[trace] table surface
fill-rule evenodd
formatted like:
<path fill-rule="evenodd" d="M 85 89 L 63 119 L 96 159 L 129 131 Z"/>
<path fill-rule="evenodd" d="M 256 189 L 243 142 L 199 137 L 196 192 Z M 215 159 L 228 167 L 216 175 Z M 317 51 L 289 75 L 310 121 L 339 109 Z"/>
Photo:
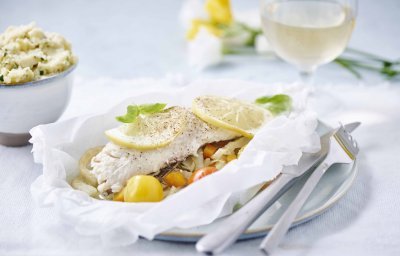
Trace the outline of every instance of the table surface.
<path fill-rule="evenodd" d="M 196 73 L 189 69 L 186 62 L 184 34 L 177 18 L 182 1 L 153 1 L 139 0 L 133 1 L 113 0 L 82 1 L 76 0 L 62 1 L 39 0 L 35 1 L 1 0 L 0 32 L 12 24 L 22 24 L 34 21 L 46 30 L 59 32 L 72 42 L 74 51 L 79 57 L 78 80 L 88 88 L 93 85 L 93 80 L 104 82 L 97 92 L 96 97 L 106 99 L 107 84 L 101 78 L 132 79 L 142 77 L 160 78 L 172 74 L 182 74 L 191 78 L 204 77 L 236 78 L 269 82 L 292 82 L 298 79 L 296 70 L 286 63 L 261 57 L 228 57 L 221 66 Z M 395 171 L 399 169 L 400 135 L 398 128 L 400 124 L 399 108 L 400 82 L 396 80 L 385 86 L 388 82 L 376 75 L 366 74 L 363 81 L 358 80 L 335 64 L 329 64 L 320 68 L 315 76 L 316 92 L 324 96 L 327 101 L 333 97 L 341 103 L 329 113 L 321 113 L 330 122 L 350 120 L 356 117 L 367 125 L 356 133 L 364 150 L 360 157 L 360 175 L 350 192 L 333 208 L 321 216 L 290 231 L 277 255 L 334 255 L 338 254 L 353 255 L 400 255 L 400 219 L 397 214 L 400 209 L 400 201 L 395 195 L 400 193 L 400 175 Z M 30 153 L 31 147 L 11 148 L 0 146 L 0 190 L 3 195 L 0 200 L 1 211 L 0 216 L 1 229 L 8 232 L 0 232 L 0 255 L 57 255 L 86 253 L 128 255 L 158 255 L 162 254 L 181 255 L 195 255 L 194 245 L 141 240 L 132 246 L 117 248 L 103 248 L 97 239 L 78 235 L 72 228 L 59 223 L 54 209 L 36 207 L 30 196 L 29 185 L 41 172 L 41 166 L 34 164 Z M 400 57 L 400 1 L 392 0 L 379 1 L 363 0 L 359 4 L 359 15 L 350 46 L 372 52 L 388 58 Z M 260 239 L 237 243 L 227 251 L 226 255 L 257 255 Z M 88 106 L 81 106 L 79 99 L 84 97 L 84 87 L 75 89 L 70 107 L 63 118 L 77 114 L 77 109 L 82 108 L 82 112 L 89 111 Z M 235 9 L 256 8 L 259 1 L 232 1 Z M 349 91 L 348 97 L 341 96 L 338 91 Z M 355 104 L 350 95 L 359 98 Z M 350 88 L 340 84 L 353 84 Z M 326 104 L 320 100 L 319 104 Z"/>

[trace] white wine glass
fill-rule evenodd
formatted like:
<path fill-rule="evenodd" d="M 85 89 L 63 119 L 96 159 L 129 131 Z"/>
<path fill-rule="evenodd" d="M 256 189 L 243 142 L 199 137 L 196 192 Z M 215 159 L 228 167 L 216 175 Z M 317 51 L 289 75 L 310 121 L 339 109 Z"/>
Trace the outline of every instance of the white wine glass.
<path fill-rule="evenodd" d="M 312 75 L 318 66 L 325 64 L 332 61 L 342 53 L 346 47 L 350 38 L 355 24 L 355 20 L 357 12 L 357 0 L 261 0 L 261 18 L 263 31 L 267 39 L 278 56 L 287 62 L 295 66 L 300 72 L 300 76 L 305 83 L 309 83 Z"/>

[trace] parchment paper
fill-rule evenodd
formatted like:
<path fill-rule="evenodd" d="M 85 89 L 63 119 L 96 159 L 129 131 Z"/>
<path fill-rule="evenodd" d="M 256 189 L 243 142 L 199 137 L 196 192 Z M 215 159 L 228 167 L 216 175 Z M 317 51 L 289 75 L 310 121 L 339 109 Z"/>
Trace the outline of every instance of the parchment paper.
<path fill-rule="evenodd" d="M 43 165 L 43 174 L 31 185 L 31 192 L 36 202 L 41 206 L 50 206 L 56 208 L 63 220 L 73 225 L 80 234 L 101 236 L 104 243 L 114 245 L 125 245 L 135 242 L 139 235 L 151 240 L 156 235 L 173 227 L 187 228 L 207 224 L 224 215 L 229 214 L 237 203 L 243 204 L 253 195 L 260 184 L 277 176 L 283 166 L 296 164 L 303 152 L 316 152 L 319 148 L 319 139 L 316 133 L 317 119 L 315 113 L 307 107 L 308 90 L 300 85 L 271 86 L 235 80 L 197 80 L 183 87 L 169 86 L 156 87 L 152 89 L 134 90 L 129 98 L 112 108 L 106 113 L 82 116 L 51 124 L 37 126 L 31 130 L 34 160 Z M 238 98 L 251 101 L 258 97 L 278 93 L 287 93 L 293 98 L 294 110 L 289 116 L 279 116 L 261 128 L 243 152 L 239 159 L 231 162 L 218 172 L 190 185 L 179 192 L 158 203 L 126 203 L 96 200 L 81 192 L 73 189 L 68 183 L 78 175 L 78 160 L 87 149 L 108 143 L 103 131 L 119 125 L 114 117 L 125 112 L 126 106 L 133 103 L 137 104 L 159 102 L 190 107 L 192 99 L 200 95 L 218 95 Z M 168 84 L 173 85 L 170 78 Z"/>

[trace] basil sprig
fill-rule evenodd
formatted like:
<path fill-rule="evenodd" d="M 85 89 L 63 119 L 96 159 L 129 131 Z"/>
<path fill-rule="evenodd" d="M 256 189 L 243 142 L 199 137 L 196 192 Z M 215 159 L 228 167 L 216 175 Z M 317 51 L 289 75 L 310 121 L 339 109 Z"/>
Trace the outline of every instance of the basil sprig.
<path fill-rule="evenodd" d="M 258 105 L 270 111 L 273 115 L 277 115 L 291 110 L 292 106 L 292 101 L 291 97 L 285 94 L 275 94 L 277 95 L 267 96 L 263 96 L 256 99 L 255 102 Z"/>
<path fill-rule="evenodd" d="M 116 118 L 119 122 L 126 123 L 134 123 L 137 119 L 139 115 L 149 115 L 161 112 L 164 110 L 167 104 L 163 103 L 155 103 L 153 104 L 132 105 L 128 105 L 126 114 L 122 116 L 117 116 Z"/>

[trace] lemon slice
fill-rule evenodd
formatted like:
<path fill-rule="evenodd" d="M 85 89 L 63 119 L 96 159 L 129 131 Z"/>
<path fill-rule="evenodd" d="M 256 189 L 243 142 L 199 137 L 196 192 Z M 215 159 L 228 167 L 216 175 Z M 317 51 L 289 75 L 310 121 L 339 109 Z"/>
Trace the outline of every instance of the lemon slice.
<path fill-rule="evenodd" d="M 139 116 L 135 122 L 130 124 L 125 124 L 117 128 L 105 131 L 106 136 L 114 143 L 123 147 L 141 150 L 147 150 L 159 148 L 167 145 L 173 141 L 183 130 L 186 124 L 187 110 L 181 107 L 172 107 L 162 112 L 150 115 L 143 116 Z"/>
<path fill-rule="evenodd" d="M 192 103 L 192 110 L 194 114 L 204 121 L 215 126 L 237 132 L 246 137 L 251 138 L 255 135 L 254 134 L 264 123 L 272 118 L 272 114 L 268 111 L 254 104 L 248 103 L 232 98 L 227 98 L 216 96 L 201 96 L 194 99 Z"/>

